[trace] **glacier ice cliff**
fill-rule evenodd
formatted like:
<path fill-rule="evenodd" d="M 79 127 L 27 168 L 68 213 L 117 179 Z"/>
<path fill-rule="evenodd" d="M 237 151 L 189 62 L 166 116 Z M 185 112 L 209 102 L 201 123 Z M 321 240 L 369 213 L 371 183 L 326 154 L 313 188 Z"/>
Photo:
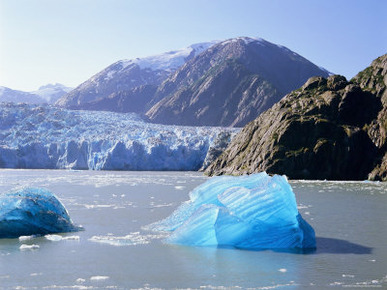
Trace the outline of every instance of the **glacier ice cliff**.
<path fill-rule="evenodd" d="M 316 247 L 315 234 L 314 230 L 302 217 L 298 211 L 295 196 L 285 176 L 276 175 L 272 177 L 263 172 L 247 176 L 241 176 L 237 177 L 229 176 L 214 177 L 190 192 L 190 200 L 182 204 L 178 209 L 165 219 L 144 228 L 148 230 L 163 231 L 171 231 L 170 236 L 166 239 L 167 243 L 197 246 L 207 246 L 230 247 L 242 249 L 312 249 Z"/>
<path fill-rule="evenodd" d="M 51 233 L 72 232 L 82 229 L 73 224 L 69 216 L 67 211 L 60 201 L 50 191 L 39 188 L 25 188 L 21 190 L 0 194 L 0 238 L 16 238 L 22 236 L 39 235 L 43 235 Z"/>
<path fill-rule="evenodd" d="M 131 113 L 121 113 L 67 110 L 50 106 L 2 103 L 0 107 L 0 168 L 76 169 L 111 170 L 197 170 L 201 168 L 210 150 L 220 142 L 214 142 L 219 138 L 223 138 L 224 131 L 234 135 L 239 129 L 215 127 L 192 127 L 157 125 L 148 123 L 135 114 Z"/>

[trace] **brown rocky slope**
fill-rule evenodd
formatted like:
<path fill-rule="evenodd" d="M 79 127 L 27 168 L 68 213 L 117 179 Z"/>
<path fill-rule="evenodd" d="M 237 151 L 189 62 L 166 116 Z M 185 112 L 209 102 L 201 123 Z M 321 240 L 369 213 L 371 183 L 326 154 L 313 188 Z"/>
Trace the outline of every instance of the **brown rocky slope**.
<path fill-rule="evenodd" d="M 287 95 L 270 109 L 248 124 L 233 140 L 223 154 L 206 169 L 206 173 L 210 175 L 233 174 L 246 174 L 263 171 L 274 174 L 284 174 L 293 179 L 361 180 L 366 179 L 386 180 L 387 173 L 386 138 L 386 114 L 387 110 L 386 83 L 386 72 L 387 54 L 372 62 L 370 67 L 360 73 L 350 82 L 340 75 L 331 76 L 327 79 L 320 77 L 310 78 L 303 87 Z"/>

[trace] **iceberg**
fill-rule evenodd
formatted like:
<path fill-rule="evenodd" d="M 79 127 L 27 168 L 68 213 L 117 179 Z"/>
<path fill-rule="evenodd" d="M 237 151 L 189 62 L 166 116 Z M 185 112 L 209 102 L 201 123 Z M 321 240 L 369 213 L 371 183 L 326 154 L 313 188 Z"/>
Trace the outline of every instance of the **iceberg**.
<path fill-rule="evenodd" d="M 71 220 L 67 211 L 60 201 L 50 191 L 39 188 L 25 188 L 21 190 L 0 194 L 0 238 L 16 238 L 21 236 L 42 235 L 50 234 L 54 233 L 71 232 L 77 231 L 83 228 L 75 226 Z"/>
<path fill-rule="evenodd" d="M 164 242 L 176 244 L 195 246 L 212 246 L 254 250 L 263 249 L 314 249 L 316 245 L 314 229 L 304 220 L 298 211 L 295 196 L 292 189 L 285 176 L 275 175 L 271 177 L 265 172 L 256 174 L 236 177 L 232 176 L 226 176 L 214 177 L 196 188 L 189 194 L 190 200 L 184 203 L 167 218 L 147 226 L 145 229 L 150 230 L 172 232 Z"/>
<path fill-rule="evenodd" d="M 213 153 L 222 149 L 240 129 L 216 127 L 204 127 L 172 126 L 153 124 L 147 122 L 134 113 L 122 113 L 67 110 L 47 105 L 34 105 L 2 103 L 0 107 L 0 168 L 59 169 L 123 170 L 174 170 L 195 171 L 201 168 L 205 160 L 207 165 L 216 157 Z"/>

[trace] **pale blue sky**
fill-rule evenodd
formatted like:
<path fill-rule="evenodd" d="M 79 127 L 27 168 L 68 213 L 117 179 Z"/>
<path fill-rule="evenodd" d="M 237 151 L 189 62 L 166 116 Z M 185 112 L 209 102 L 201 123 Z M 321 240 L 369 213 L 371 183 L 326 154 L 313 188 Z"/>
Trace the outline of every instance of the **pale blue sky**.
<path fill-rule="evenodd" d="M 350 78 L 370 64 L 373 59 L 387 52 L 387 1 L 382 0 L 242 0 L 89 0 L 0 0 L 0 85 L 21 90 L 32 91 L 45 84 L 57 82 L 75 87 L 107 66 L 119 60 L 147 56 L 185 47 L 191 44 L 213 40 L 221 40 L 239 36 L 260 37 L 274 43 L 283 45 L 330 71 Z"/>

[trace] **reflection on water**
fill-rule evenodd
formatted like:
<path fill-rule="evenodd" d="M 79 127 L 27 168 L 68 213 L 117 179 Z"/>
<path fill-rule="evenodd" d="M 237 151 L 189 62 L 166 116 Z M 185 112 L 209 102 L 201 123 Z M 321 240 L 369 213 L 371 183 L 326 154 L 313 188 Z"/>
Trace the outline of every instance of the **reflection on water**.
<path fill-rule="evenodd" d="M 387 250 L 385 246 L 387 223 L 386 184 L 357 182 L 312 182 L 296 181 L 290 182 L 297 196 L 299 212 L 315 228 L 317 237 L 317 250 L 305 253 L 282 251 L 252 251 L 218 248 L 198 248 L 164 244 L 162 234 L 143 230 L 144 226 L 168 216 L 183 201 L 188 200 L 188 192 L 207 179 L 199 173 L 187 172 L 112 172 L 28 170 L 0 170 L 0 192 L 23 186 L 45 187 L 56 194 L 67 208 L 74 222 L 84 226 L 85 231 L 74 233 L 0 240 L 0 288 L 37 287 L 86 289 L 111 287 L 120 289 L 135 288 L 215 288 L 224 287 L 264 289 L 317 287 L 317 289 L 335 286 L 346 287 L 385 287 L 387 283 Z"/>

